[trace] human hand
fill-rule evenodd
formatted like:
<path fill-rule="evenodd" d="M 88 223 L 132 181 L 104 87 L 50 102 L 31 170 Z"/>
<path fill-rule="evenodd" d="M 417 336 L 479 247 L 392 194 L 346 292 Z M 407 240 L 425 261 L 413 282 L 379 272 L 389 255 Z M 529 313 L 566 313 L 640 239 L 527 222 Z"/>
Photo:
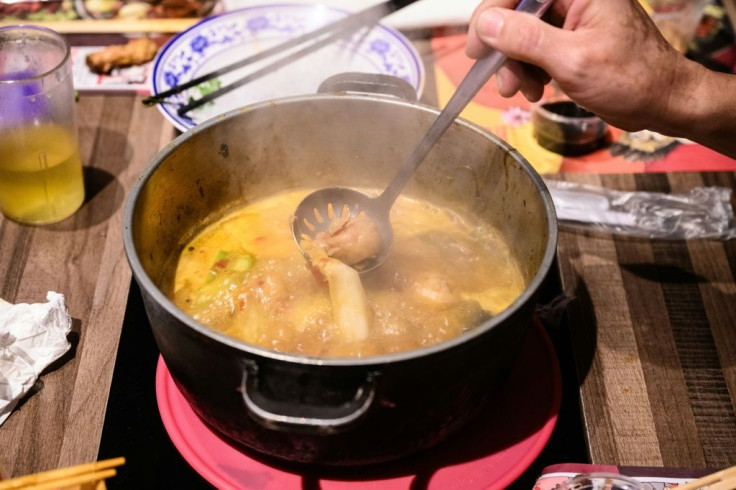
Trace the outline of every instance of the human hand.
<path fill-rule="evenodd" d="M 511 58 L 497 74 L 497 82 L 500 95 L 508 97 L 520 91 L 532 102 L 540 99 L 545 85 L 552 77 L 567 96 L 613 125 L 625 130 L 656 129 L 665 117 L 672 99 L 688 95 L 680 93 L 686 84 L 681 77 L 692 78 L 696 72 L 689 64 L 684 71 L 681 66 L 687 62 L 663 37 L 636 0 L 555 0 L 546 16 L 548 23 L 530 15 L 512 11 L 517 0 L 484 0 L 476 9 L 470 21 L 466 53 L 473 58 L 483 57 L 491 47 L 503 52 Z"/>

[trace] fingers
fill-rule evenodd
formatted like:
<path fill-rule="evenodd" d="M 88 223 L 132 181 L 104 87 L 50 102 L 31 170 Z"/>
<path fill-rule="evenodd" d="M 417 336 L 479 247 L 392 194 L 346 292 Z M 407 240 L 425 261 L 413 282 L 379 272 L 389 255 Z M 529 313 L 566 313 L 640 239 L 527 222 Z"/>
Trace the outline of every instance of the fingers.
<path fill-rule="evenodd" d="M 497 73 L 496 80 L 499 94 L 505 97 L 509 97 L 520 91 L 532 102 L 539 100 L 543 94 L 544 86 L 550 79 L 545 68 L 551 57 L 549 52 L 557 43 L 562 31 L 544 22 L 532 15 L 511 11 L 517 2 L 513 0 L 486 0 L 480 4 L 471 17 L 466 46 L 466 54 L 473 59 L 487 56 L 491 50 L 497 49 L 511 58 Z M 526 63 L 522 63 L 513 60 L 519 60 Z M 531 65 L 541 66 L 541 69 Z"/>
<path fill-rule="evenodd" d="M 475 30 L 473 29 L 468 31 L 465 51 L 467 56 L 474 59 L 478 59 L 483 57 L 490 53 L 491 48 L 478 38 Z"/>
<path fill-rule="evenodd" d="M 531 102 L 535 102 L 541 99 L 544 93 L 544 87 L 551 80 L 547 73 L 535 66 L 531 65 L 522 64 L 525 74 L 524 78 L 522 80 L 521 91 L 526 98 Z"/>
<path fill-rule="evenodd" d="M 502 8 L 513 9 L 519 1 L 516 0 L 484 0 L 475 9 L 469 21 L 470 28 L 468 32 L 466 47 L 466 54 L 470 57 L 475 59 L 480 58 L 488 54 L 490 49 L 483 41 L 479 39 L 473 27 L 479 15 L 488 8 L 493 8 L 498 7 Z"/>
<path fill-rule="evenodd" d="M 548 74 L 536 67 L 518 62 L 514 60 L 508 60 L 496 75 L 496 81 L 499 94 L 504 97 L 511 97 L 519 91 L 531 102 L 536 102 L 542 97 L 544 90 L 544 86 L 551 80 Z"/>
<path fill-rule="evenodd" d="M 515 63 L 511 60 L 508 60 L 499 70 L 496 75 L 496 83 L 499 94 L 503 97 L 511 97 L 521 89 L 521 81 L 514 70 L 509 66 Z"/>
<path fill-rule="evenodd" d="M 503 52 L 511 58 L 538 66 L 547 71 L 559 59 L 561 47 L 567 32 L 550 25 L 530 14 L 521 13 L 506 9 L 493 7 L 480 11 L 475 18 L 468 35 L 468 42 L 466 53 L 471 56 L 479 51 L 479 45 L 486 45 Z"/>

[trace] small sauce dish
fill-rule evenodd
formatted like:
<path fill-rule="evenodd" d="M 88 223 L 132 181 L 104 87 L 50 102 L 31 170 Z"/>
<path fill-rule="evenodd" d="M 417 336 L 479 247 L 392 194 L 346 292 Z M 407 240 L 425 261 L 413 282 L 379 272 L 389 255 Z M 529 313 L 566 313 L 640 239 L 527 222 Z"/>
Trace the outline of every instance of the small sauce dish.
<path fill-rule="evenodd" d="M 592 152 L 606 145 L 609 141 L 607 124 L 599 117 L 570 100 L 564 100 L 548 101 L 535 105 L 532 110 L 532 119 L 533 133 L 536 140 L 540 145 L 550 151 L 567 156 L 581 156 Z"/>

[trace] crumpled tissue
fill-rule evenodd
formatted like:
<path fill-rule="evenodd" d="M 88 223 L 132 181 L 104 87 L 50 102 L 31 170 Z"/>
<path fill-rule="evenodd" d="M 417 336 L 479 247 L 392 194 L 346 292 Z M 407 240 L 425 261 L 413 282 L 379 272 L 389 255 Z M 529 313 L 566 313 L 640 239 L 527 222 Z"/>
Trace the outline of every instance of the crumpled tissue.
<path fill-rule="evenodd" d="M 67 338 L 72 326 L 72 320 L 66 308 L 63 295 L 49 290 L 46 303 L 26 304 L 12 304 L 0 299 L 0 425 L 2 425 L 20 400 L 32 387 L 42 371 L 51 363 L 63 355 L 71 346 Z"/>

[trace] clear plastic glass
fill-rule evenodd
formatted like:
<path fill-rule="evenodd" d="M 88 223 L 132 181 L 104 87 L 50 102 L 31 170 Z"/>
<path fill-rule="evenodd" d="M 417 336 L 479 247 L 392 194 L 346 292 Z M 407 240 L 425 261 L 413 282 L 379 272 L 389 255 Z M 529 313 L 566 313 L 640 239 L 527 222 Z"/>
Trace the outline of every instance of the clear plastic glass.
<path fill-rule="evenodd" d="M 75 103 L 69 46 L 64 37 L 51 30 L 33 26 L 9 26 L 0 28 L 0 210 L 7 217 L 18 222 L 32 224 L 47 224 L 60 221 L 72 215 L 84 201 L 83 177 L 75 115 Z"/>

